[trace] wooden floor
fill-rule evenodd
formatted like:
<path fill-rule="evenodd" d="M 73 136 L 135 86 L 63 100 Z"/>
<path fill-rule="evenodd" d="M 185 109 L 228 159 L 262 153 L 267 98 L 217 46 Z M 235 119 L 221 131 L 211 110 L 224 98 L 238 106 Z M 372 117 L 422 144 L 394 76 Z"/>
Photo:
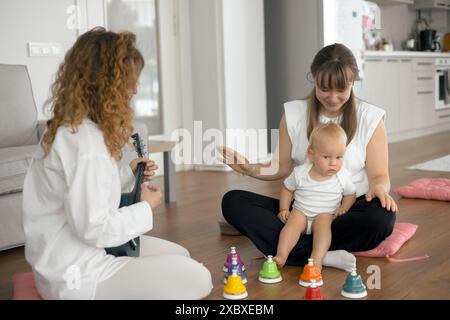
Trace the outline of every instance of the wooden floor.
<path fill-rule="evenodd" d="M 222 265 L 230 246 L 236 246 L 246 264 L 248 281 L 247 288 L 249 295 L 248 299 L 302 299 L 306 290 L 298 285 L 298 278 L 302 269 L 298 267 L 286 267 L 282 269 L 283 281 L 277 284 L 262 284 L 257 281 L 257 276 L 263 261 L 251 259 L 261 255 L 248 239 L 242 236 L 222 236 L 219 231 L 217 218 L 221 210 L 220 205 L 222 195 L 228 190 L 237 189 L 249 190 L 271 196 L 277 197 L 280 182 L 263 182 L 231 173 L 211 172 L 185 172 L 177 174 L 177 203 L 168 205 L 164 205 L 155 212 L 154 228 L 148 235 L 164 238 L 181 244 L 191 252 L 192 257 L 202 262 L 212 273 L 214 288 L 208 299 L 222 299 L 223 279 Z M 420 226 L 412 239 L 404 245 L 395 257 L 408 257 L 427 254 L 431 257 L 426 261 L 407 263 L 389 263 L 383 258 L 357 258 L 357 264 L 359 272 L 366 284 L 371 274 L 367 273 L 368 267 L 374 265 L 380 268 L 381 288 L 368 290 L 368 299 L 450 299 L 450 202 L 407 199 L 397 199 L 400 210 L 396 221 L 414 223 Z M 390 145 L 390 170 L 392 186 L 396 187 L 422 177 L 437 177 L 450 178 L 450 173 L 417 171 L 406 170 L 407 166 L 450 154 L 450 131 L 436 135 Z M 12 295 L 11 275 L 15 273 L 31 270 L 25 261 L 23 247 L 0 252 L 0 299 L 10 299 Z M 321 289 L 326 299 L 344 299 L 339 293 L 347 275 L 345 272 L 330 268 L 323 268 L 324 285 Z M 157 178 L 154 183 L 162 186 L 162 178 Z"/>

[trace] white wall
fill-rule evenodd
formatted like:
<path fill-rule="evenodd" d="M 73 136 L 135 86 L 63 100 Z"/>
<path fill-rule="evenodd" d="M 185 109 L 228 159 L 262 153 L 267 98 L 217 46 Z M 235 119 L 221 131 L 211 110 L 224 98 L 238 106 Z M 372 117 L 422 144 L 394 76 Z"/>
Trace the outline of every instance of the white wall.
<path fill-rule="evenodd" d="M 267 127 L 266 106 L 265 56 L 264 37 L 264 9 L 262 0 L 224 0 L 223 5 L 223 37 L 226 113 L 226 120 L 227 128 L 262 129 Z"/>
<path fill-rule="evenodd" d="M 265 72 L 264 19 L 263 0 L 191 0 L 189 4 L 192 94 L 193 120 L 202 121 L 202 130 L 214 128 L 222 131 L 223 137 L 227 137 L 227 129 L 267 129 L 267 122 Z M 267 155 L 267 142 L 265 137 L 263 143 L 259 146 L 258 155 Z M 210 142 L 206 141 L 204 146 Z"/>
<path fill-rule="evenodd" d="M 383 37 L 390 38 L 393 40 L 395 50 L 401 50 L 401 42 L 406 40 L 410 38 L 413 30 L 415 26 L 415 22 L 417 18 L 417 10 L 410 10 L 407 4 L 399 4 L 395 5 L 380 6 L 381 12 L 381 32 Z"/>
<path fill-rule="evenodd" d="M 307 79 L 307 75 L 310 70 L 310 64 L 323 42 L 321 13 L 322 7 L 320 1 L 300 0 L 265 0 L 266 57 L 267 83 L 267 105 L 268 127 L 272 129 L 278 129 L 280 120 L 284 111 L 283 104 L 290 100 L 304 98 L 309 94 L 313 87 Z"/>
<path fill-rule="evenodd" d="M 182 114 L 181 110 L 182 106 L 181 97 L 180 77 L 179 34 L 179 26 L 176 27 L 174 21 L 179 22 L 178 15 L 179 13 L 178 0 L 171 1 L 161 0 L 158 3 L 158 23 L 159 41 L 158 41 L 160 57 L 159 58 L 159 66 L 162 97 L 163 135 L 170 138 L 170 133 L 177 128 L 181 126 L 182 122 Z"/>
<path fill-rule="evenodd" d="M 218 0 L 190 0 L 189 4 L 191 64 L 192 82 L 193 116 L 193 120 L 203 121 L 203 128 L 213 128 L 224 129 L 224 113 L 223 106 L 224 102 L 222 65 L 223 65 L 221 26 L 220 3 Z"/>
<path fill-rule="evenodd" d="M 0 0 L 0 38 L 2 41 L 0 48 L 0 63 L 11 64 L 22 64 L 27 65 L 32 83 L 34 95 L 38 111 L 38 118 L 43 120 L 44 116 L 42 109 L 44 102 L 49 96 L 49 88 L 53 80 L 53 76 L 63 58 L 63 54 L 70 48 L 76 38 L 77 34 L 76 30 L 72 30 L 67 27 L 67 21 L 69 17 L 67 11 L 69 7 L 75 4 L 75 0 Z M 28 42 L 48 42 L 61 44 L 62 54 L 56 57 L 28 57 Z"/>

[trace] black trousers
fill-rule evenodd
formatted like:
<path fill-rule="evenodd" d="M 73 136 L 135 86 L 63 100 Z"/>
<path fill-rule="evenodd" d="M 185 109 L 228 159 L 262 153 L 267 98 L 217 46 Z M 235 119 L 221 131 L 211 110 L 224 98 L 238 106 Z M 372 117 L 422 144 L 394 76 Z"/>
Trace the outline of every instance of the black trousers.
<path fill-rule="evenodd" d="M 280 232 L 284 225 L 277 217 L 279 210 L 279 200 L 277 199 L 242 190 L 234 190 L 226 193 L 222 200 L 222 210 L 225 220 L 250 239 L 263 254 L 275 256 Z M 370 202 L 366 201 L 364 195 L 357 198 L 355 203 L 347 213 L 336 218 L 331 224 L 332 238 L 330 250 L 342 249 L 349 252 L 362 251 L 373 249 L 388 236 L 392 233 L 396 217 L 395 213 L 390 212 L 382 207 L 379 199 L 375 198 Z M 286 262 L 287 265 L 302 266 L 306 263 L 312 251 L 312 235 L 301 235 L 297 243 L 291 252 Z"/>

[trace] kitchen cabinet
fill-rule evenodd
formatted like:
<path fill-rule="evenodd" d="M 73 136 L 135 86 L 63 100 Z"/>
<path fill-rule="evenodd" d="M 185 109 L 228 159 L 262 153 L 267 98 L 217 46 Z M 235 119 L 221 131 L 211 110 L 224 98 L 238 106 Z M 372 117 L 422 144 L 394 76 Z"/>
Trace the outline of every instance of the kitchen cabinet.
<path fill-rule="evenodd" d="M 386 111 L 386 127 L 388 134 L 396 134 L 431 127 L 435 125 L 434 96 L 435 92 L 434 73 L 434 64 L 432 58 L 375 57 L 371 57 L 366 60 L 365 67 L 365 78 L 363 84 L 363 97 L 366 101 L 382 108 Z"/>
<path fill-rule="evenodd" d="M 450 1 L 448 0 L 415 0 L 413 7 L 415 9 L 431 9 L 446 10 L 450 9 Z"/>
<path fill-rule="evenodd" d="M 433 59 L 412 59 L 411 62 L 412 69 L 409 75 L 409 81 L 405 80 L 405 84 L 410 87 L 406 87 L 403 92 L 399 92 L 404 98 L 404 102 L 406 98 L 405 95 L 411 97 L 412 101 L 400 104 L 400 114 L 403 116 L 404 120 L 401 127 L 404 130 L 408 130 L 425 128 L 435 125 L 435 112 L 434 108 L 435 100 L 435 73 Z M 403 68 L 400 72 L 403 78 L 408 75 Z"/>
<path fill-rule="evenodd" d="M 396 133 L 399 129 L 399 112 L 400 98 L 399 91 L 400 77 L 398 67 L 398 59 L 371 58 L 366 60 L 364 72 L 365 74 L 365 78 L 363 84 L 363 96 L 364 100 L 385 110 L 386 114 L 385 124 L 388 133 Z"/>
<path fill-rule="evenodd" d="M 415 3 L 414 0 L 372 0 L 372 2 L 374 2 L 380 5 L 389 5 L 402 4 L 400 3 L 407 4 L 413 4 Z"/>
<path fill-rule="evenodd" d="M 436 124 L 439 125 L 443 124 L 445 125 L 450 124 L 450 109 L 444 109 L 440 110 L 435 113 L 436 117 Z"/>

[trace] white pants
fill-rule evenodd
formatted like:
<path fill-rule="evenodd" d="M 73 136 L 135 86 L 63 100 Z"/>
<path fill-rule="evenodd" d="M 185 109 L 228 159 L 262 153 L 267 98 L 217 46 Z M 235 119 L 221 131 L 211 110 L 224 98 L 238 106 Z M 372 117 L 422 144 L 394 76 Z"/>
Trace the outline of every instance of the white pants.
<path fill-rule="evenodd" d="M 211 291 L 213 287 L 210 271 L 200 263 L 190 258 L 189 252 L 183 247 L 175 243 L 165 240 L 153 237 L 145 236 L 140 236 L 140 258 L 130 258 L 129 262 L 112 276 L 98 284 L 96 292 L 95 299 L 101 300 L 122 299 L 139 299 L 172 300 L 176 299 L 183 300 L 187 300 L 200 299 L 206 297 Z"/>

